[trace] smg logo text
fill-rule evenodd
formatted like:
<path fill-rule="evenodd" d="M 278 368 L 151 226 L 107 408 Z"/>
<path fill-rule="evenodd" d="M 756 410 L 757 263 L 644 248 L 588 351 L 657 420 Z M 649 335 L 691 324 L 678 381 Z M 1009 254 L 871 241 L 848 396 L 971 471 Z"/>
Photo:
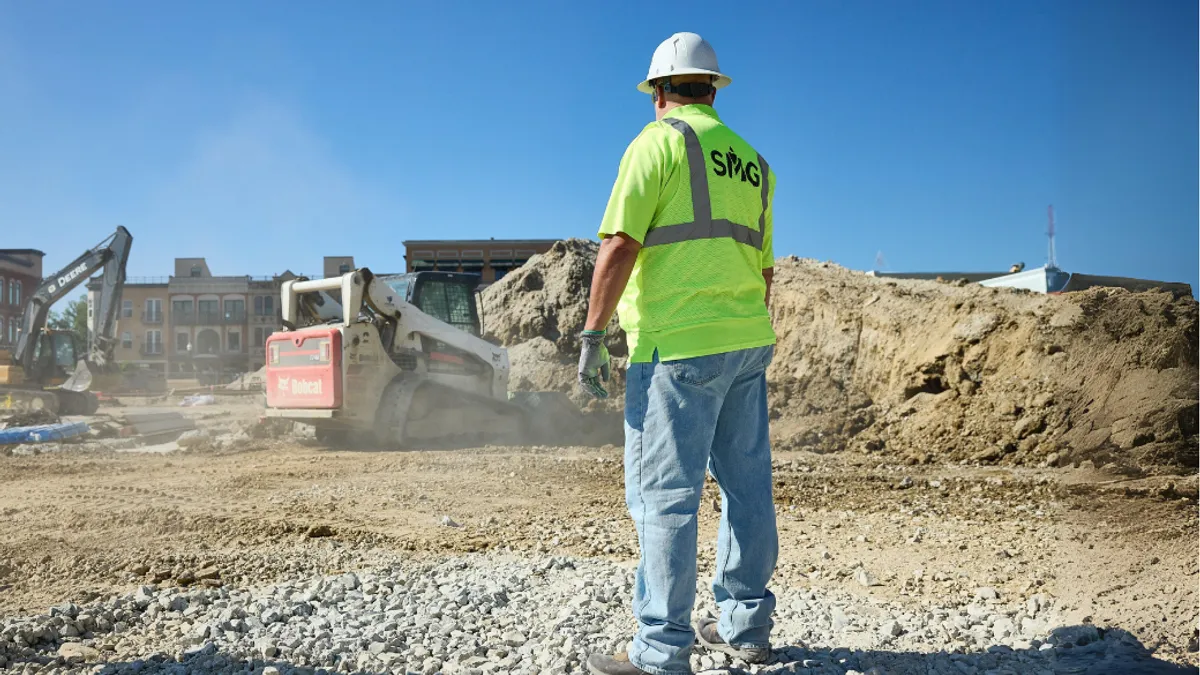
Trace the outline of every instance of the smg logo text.
<path fill-rule="evenodd" d="M 732 179 L 738 179 L 742 182 L 748 182 L 754 187 L 761 187 L 761 169 L 754 161 L 744 162 L 731 147 L 727 152 L 722 153 L 718 150 L 713 150 L 710 154 L 710 158 L 715 165 L 713 170 L 717 177 L 728 177 Z"/>

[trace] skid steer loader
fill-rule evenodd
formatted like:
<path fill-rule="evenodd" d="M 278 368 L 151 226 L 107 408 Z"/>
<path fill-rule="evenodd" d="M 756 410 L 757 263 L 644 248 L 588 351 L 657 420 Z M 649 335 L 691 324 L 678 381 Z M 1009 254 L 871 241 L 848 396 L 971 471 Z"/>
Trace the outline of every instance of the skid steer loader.
<path fill-rule="evenodd" d="M 266 415 L 313 425 L 320 440 L 337 443 L 365 441 L 387 447 L 461 447 L 474 444 L 521 444 L 567 442 L 580 425 L 581 414 L 565 395 L 553 392 L 508 394 L 509 366 L 507 350 L 483 339 L 474 290 L 480 281 L 478 275 L 436 272 L 378 276 L 363 267 L 335 278 L 285 281 L 280 292 L 284 330 L 270 335 L 266 342 Z"/>

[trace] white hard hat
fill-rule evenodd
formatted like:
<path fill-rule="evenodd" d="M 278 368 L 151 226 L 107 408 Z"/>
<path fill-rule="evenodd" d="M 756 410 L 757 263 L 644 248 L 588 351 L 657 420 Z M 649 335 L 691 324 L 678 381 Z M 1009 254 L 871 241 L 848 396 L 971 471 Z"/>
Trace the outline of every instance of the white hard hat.
<path fill-rule="evenodd" d="M 675 34 L 660 44 L 653 54 L 648 74 L 645 80 L 638 85 L 638 90 L 644 93 L 652 93 L 654 89 L 650 84 L 654 79 L 687 74 L 706 74 L 714 76 L 713 88 L 719 89 L 730 84 L 732 79 L 720 72 L 715 51 L 711 45 L 697 34 L 689 32 L 681 32 Z"/>

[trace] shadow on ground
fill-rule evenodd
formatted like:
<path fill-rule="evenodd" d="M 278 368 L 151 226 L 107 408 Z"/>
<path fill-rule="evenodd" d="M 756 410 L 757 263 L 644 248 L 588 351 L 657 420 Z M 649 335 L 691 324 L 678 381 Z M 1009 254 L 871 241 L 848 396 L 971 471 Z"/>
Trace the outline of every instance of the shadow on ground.
<path fill-rule="evenodd" d="M 1054 628 L 1043 647 L 1017 650 L 1004 646 L 992 646 L 982 653 L 953 654 L 947 653 L 924 653 L 876 650 L 810 649 L 802 647 L 776 648 L 772 663 L 758 672 L 805 673 L 814 675 L 855 671 L 869 675 L 1194 675 L 1200 672 L 1195 666 L 1184 666 L 1158 658 L 1132 635 L 1122 629 L 1102 629 L 1087 624 Z M 716 672 L 748 674 L 749 670 L 728 668 Z"/>
<path fill-rule="evenodd" d="M 1054 647 L 1017 650 L 995 645 L 983 653 L 954 654 L 867 650 L 851 650 L 846 648 L 812 649 L 801 646 L 778 647 L 769 663 L 758 667 L 757 673 L 802 673 L 808 675 L 843 675 L 851 670 L 866 675 L 1193 675 L 1200 670 L 1158 659 L 1131 634 L 1119 629 L 1099 629 L 1090 625 L 1055 628 L 1045 643 Z M 322 667 L 305 666 L 278 659 L 251 659 L 221 652 L 212 643 L 185 655 L 182 660 L 159 654 L 136 660 L 103 662 L 96 659 L 35 658 L 27 662 L 11 657 L 6 667 L 15 672 L 24 671 L 26 662 L 39 672 L 84 672 L 108 675 L 167 673 L 262 673 L 268 667 L 283 675 L 321 675 L 339 673 L 363 675 L 387 675 L 393 673 L 472 673 L 468 663 L 457 663 L 445 670 L 427 662 L 420 667 L 405 669 L 405 659 L 398 655 L 387 665 L 377 655 L 364 660 L 362 669 L 354 657 L 340 658 L 338 664 Z M 749 668 L 723 667 L 700 672 L 750 675 Z M 533 665 L 513 671 L 539 670 Z M 510 672 L 494 668 L 493 673 Z"/>

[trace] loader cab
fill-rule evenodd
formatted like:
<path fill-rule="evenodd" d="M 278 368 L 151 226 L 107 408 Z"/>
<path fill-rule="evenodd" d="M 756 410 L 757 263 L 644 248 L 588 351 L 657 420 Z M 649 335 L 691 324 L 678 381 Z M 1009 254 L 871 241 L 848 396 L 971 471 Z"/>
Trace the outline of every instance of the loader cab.
<path fill-rule="evenodd" d="M 480 336 L 481 326 L 475 292 L 481 281 L 480 275 L 474 274 L 439 272 L 416 272 L 406 274 L 383 277 L 384 282 L 399 296 L 425 313 L 475 336 Z"/>

